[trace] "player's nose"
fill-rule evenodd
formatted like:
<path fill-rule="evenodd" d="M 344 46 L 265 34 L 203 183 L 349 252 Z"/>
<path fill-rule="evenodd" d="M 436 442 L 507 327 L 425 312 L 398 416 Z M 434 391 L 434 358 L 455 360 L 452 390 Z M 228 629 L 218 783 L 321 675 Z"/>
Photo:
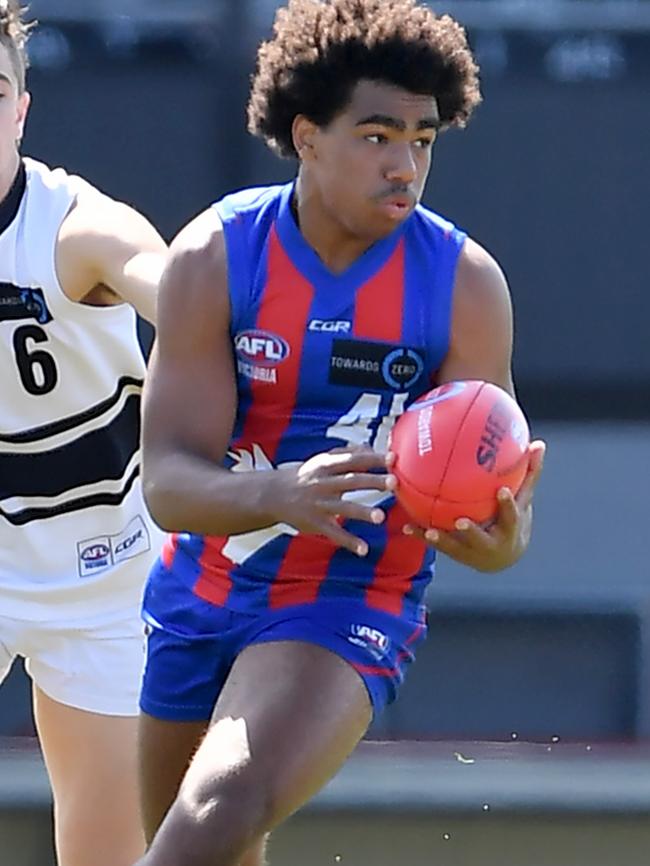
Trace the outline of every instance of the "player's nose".
<path fill-rule="evenodd" d="M 403 184 L 408 185 L 412 184 L 415 180 L 417 176 L 417 166 L 414 153 L 410 142 L 400 142 L 394 144 L 390 154 L 390 161 L 386 170 L 386 178 L 393 182 L 397 181 Z"/>

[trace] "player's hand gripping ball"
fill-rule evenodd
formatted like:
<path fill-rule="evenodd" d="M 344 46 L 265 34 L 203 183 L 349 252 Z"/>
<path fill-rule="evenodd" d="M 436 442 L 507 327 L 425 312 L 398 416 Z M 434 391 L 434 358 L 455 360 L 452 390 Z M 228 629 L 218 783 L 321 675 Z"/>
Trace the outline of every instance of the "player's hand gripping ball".
<path fill-rule="evenodd" d="M 529 429 L 523 413 L 514 399 L 499 387 L 489 383 L 471 380 L 451 382 L 428 392 L 411 405 L 398 420 L 392 432 L 390 450 L 397 456 L 392 470 L 398 479 L 397 497 L 414 522 L 424 528 L 453 530 L 457 519 L 465 516 L 478 524 L 487 524 L 495 518 L 498 510 L 497 492 L 505 486 L 516 495 L 526 475 L 529 459 Z"/>

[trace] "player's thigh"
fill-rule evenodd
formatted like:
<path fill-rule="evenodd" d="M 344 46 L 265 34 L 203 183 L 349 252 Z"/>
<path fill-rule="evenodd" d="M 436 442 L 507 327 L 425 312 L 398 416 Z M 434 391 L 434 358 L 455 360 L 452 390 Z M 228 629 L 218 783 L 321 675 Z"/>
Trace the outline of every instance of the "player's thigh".
<path fill-rule="evenodd" d="M 251 616 L 241 617 L 225 609 L 218 609 L 195 597 L 184 599 L 176 609 L 172 601 L 166 609 L 150 583 L 145 593 L 143 608 L 148 621 L 146 662 L 140 698 L 139 750 L 142 809 L 147 840 L 151 840 L 174 800 L 190 760 L 207 728 L 218 697 L 238 651 L 242 631 L 253 620 Z"/>
<path fill-rule="evenodd" d="M 65 705 L 49 696 L 35 685 L 33 690 L 35 721 L 55 794 L 63 796 L 78 790 L 85 793 L 87 788 L 99 789 L 87 792 L 89 798 L 102 795 L 100 789 L 110 788 L 113 794 L 120 792 L 126 797 L 131 797 L 137 788 L 137 718 L 132 716 L 117 716 L 100 714 Z"/>
<path fill-rule="evenodd" d="M 175 798 L 190 761 L 207 727 L 207 722 L 161 720 L 141 712 L 138 724 L 138 746 L 140 793 L 143 825 L 146 841 L 150 843 Z"/>
<path fill-rule="evenodd" d="M 144 848 L 144 838 L 141 826 L 137 785 L 137 718 L 98 714 L 59 703 L 34 686 L 34 705 L 36 724 L 54 796 L 57 852 L 60 862 L 66 866 L 92 862 L 98 866 L 127 866 L 140 856 Z"/>
<path fill-rule="evenodd" d="M 365 685 L 356 671 L 343 659 L 323 647 L 297 641 L 278 641 L 249 646 L 238 656 L 217 703 L 211 727 L 186 778 L 188 788 L 198 791 L 206 784 L 209 791 L 211 773 L 217 779 L 226 777 L 237 767 L 237 782 L 244 790 L 244 795 L 262 798 L 262 830 L 271 829 L 312 797 L 339 768 L 363 736 L 371 720 L 371 705 Z"/>

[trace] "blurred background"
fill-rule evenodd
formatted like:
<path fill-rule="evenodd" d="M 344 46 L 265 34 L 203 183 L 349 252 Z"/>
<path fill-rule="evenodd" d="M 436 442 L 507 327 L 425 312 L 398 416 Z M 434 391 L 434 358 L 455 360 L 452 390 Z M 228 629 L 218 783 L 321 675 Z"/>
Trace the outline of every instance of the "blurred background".
<path fill-rule="evenodd" d="M 437 147 L 425 202 L 470 232 L 500 260 L 511 283 L 516 315 L 515 373 L 518 391 L 535 433 L 548 441 L 546 469 L 537 494 L 535 535 L 525 560 L 504 574 L 482 576 L 443 560 L 430 593 L 430 634 L 399 700 L 373 725 L 367 745 L 315 803 L 277 836 L 277 862 L 301 862 L 296 852 L 314 851 L 309 864 L 393 862 L 396 850 L 408 852 L 411 865 L 625 866 L 646 863 L 650 832 L 650 566 L 648 560 L 650 497 L 650 284 L 645 243 L 650 217 L 650 0 L 441 0 L 432 6 L 465 24 L 482 71 L 484 102 L 466 130 L 445 133 Z M 270 32 L 276 0 L 33 0 L 29 11 L 41 22 L 30 42 L 32 106 L 24 152 L 83 175 L 110 194 L 136 205 L 170 238 L 194 214 L 229 190 L 290 178 L 294 164 L 279 161 L 245 133 L 245 104 L 257 43 Z M 0 735 L 13 745 L 0 769 L 0 865 L 49 866 L 49 794 L 34 751 L 27 680 L 18 666 L 0 692 Z M 376 817 L 384 811 L 392 817 L 378 828 Z"/>

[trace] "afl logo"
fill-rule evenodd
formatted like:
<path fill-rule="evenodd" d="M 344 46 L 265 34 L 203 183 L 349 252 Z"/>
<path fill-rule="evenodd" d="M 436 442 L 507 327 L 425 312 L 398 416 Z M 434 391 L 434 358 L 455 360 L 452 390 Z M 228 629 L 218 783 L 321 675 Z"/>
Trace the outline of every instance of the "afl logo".
<path fill-rule="evenodd" d="M 273 367 L 279 364 L 287 358 L 290 352 L 289 346 L 284 339 L 268 331 L 253 329 L 240 332 L 235 336 L 234 344 L 237 355 L 240 360 L 246 363 L 264 367 Z"/>
<path fill-rule="evenodd" d="M 80 554 L 82 560 L 89 563 L 107 560 L 110 554 L 110 549 L 104 544 L 98 543 L 89 546 L 82 550 Z"/>

